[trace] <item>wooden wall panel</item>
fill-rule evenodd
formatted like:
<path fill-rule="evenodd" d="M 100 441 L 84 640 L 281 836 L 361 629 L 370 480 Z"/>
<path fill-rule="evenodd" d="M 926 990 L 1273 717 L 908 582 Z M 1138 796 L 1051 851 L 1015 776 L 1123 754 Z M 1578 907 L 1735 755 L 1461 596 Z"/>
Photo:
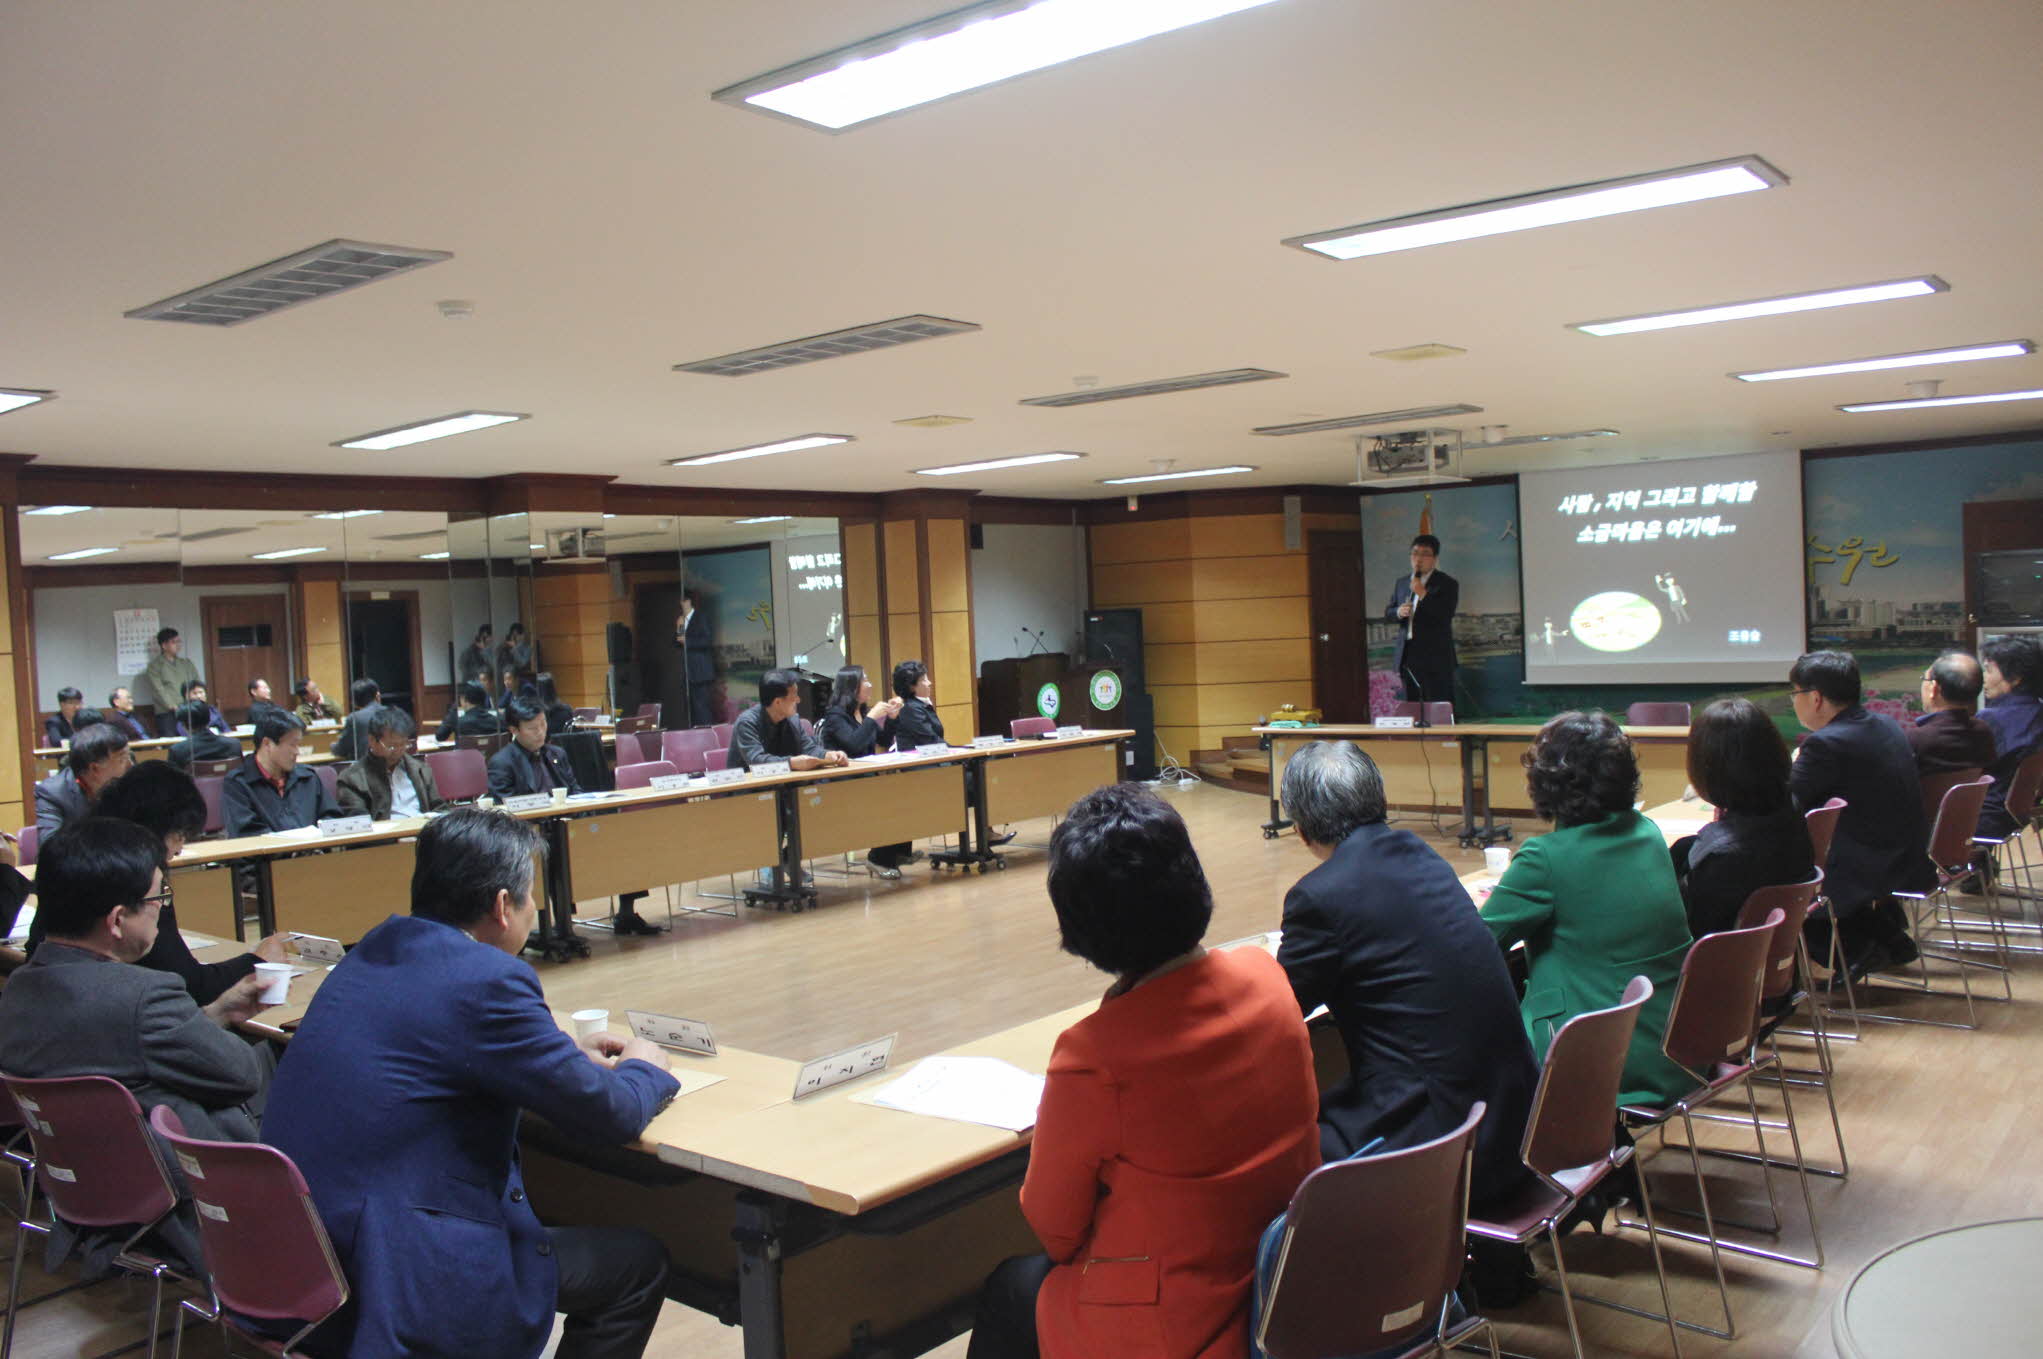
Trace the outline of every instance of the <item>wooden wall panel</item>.
<path fill-rule="evenodd" d="M 1097 608 L 1132 606 L 1193 600 L 1192 581 L 1184 560 L 1171 560 L 1106 565 L 1095 568 L 1093 573 L 1092 604 Z"/>
<path fill-rule="evenodd" d="M 880 610 L 878 583 L 877 525 L 864 522 L 841 525 L 840 536 L 844 573 L 844 585 L 847 614 L 852 617 L 877 615 Z"/>
<path fill-rule="evenodd" d="M 938 697 L 947 703 L 972 705 L 974 701 L 976 668 L 973 664 L 971 615 L 963 612 L 931 614 L 932 654 L 926 660 L 939 686 Z"/>
<path fill-rule="evenodd" d="M 302 605 L 297 621 L 305 641 L 306 671 L 341 708 L 347 709 L 349 688 L 346 677 L 342 625 L 341 581 L 314 579 L 299 583 L 297 601 Z"/>
<path fill-rule="evenodd" d="M 607 604 L 611 596 L 611 583 L 607 569 L 568 572 L 556 568 L 538 573 L 533 590 L 534 608 L 574 606 L 593 603 Z"/>
<path fill-rule="evenodd" d="M 919 559 L 916 522 L 912 520 L 892 520 L 884 523 L 885 575 L 888 610 L 896 614 L 920 608 Z"/>
<path fill-rule="evenodd" d="M 937 612 L 965 612 L 969 610 L 969 530 L 963 519 L 931 519 L 926 524 L 929 564 L 930 610 Z"/>
<path fill-rule="evenodd" d="M 885 661 L 881 623 L 877 615 L 852 615 L 848 621 L 848 663 L 863 666 L 882 693 L 886 691 L 887 666 Z"/>
<path fill-rule="evenodd" d="M 888 667 L 907 659 L 927 659 L 923 654 L 921 627 L 921 615 L 917 613 L 893 613 L 887 617 Z"/>
<path fill-rule="evenodd" d="M 1312 661 L 1310 643 L 1303 637 L 1250 641 L 1220 641 L 1144 646 L 1149 685 L 1239 683 L 1271 680 L 1310 681 Z"/>
<path fill-rule="evenodd" d="M 19 761 L 12 759 L 0 759 L 0 828 L 11 830 L 33 821 L 33 815 L 24 815 L 23 808 L 33 796 L 24 782 L 24 772 Z M 15 713 L 18 698 L 11 655 L 0 655 L 0 713 Z M 0 606 L 0 617 L 7 611 Z"/>
<path fill-rule="evenodd" d="M 1311 687 L 1307 680 L 1277 680 L 1250 683 L 1201 684 L 1196 688 L 1198 724 L 1206 726 L 1233 726 L 1240 734 L 1288 701 L 1302 707 L 1310 705 Z"/>
<path fill-rule="evenodd" d="M 1169 519 L 1095 525 L 1090 529 L 1091 559 L 1094 565 L 1181 559 L 1190 555 L 1190 536 L 1186 519 Z"/>
<path fill-rule="evenodd" d="M 1252 599 L 1202 600 L 1187 605 L 1191 621 L 1190 640 L 1205 642 L 1308 637 L 1310 632 L 1309 597 L 1303 594 Z"/>
<path fill-rule="evenodd" d="M 1303 596 L 1308 594 L 1308 562 L 1303 551 L 1295 555 L 1197 559 L 1191 562 L 1192 592 L 1188 597 L 1194 600 L 1259 599 L 1277 596 Z"/>
<path fill-rule="evenodd" d="M 975 706 L 972 702 L 955 704 L 934 704 L 935 710 L 945 729 L 946 741 L 956 745 L 969 745 L 974 734 Z"/>

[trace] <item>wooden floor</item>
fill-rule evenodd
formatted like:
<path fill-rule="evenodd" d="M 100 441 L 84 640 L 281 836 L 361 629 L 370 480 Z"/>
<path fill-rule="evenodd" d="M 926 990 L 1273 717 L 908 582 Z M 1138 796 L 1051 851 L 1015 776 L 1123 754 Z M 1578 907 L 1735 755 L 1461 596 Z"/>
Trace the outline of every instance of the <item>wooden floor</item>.
<path fill-rule="evenodd" d="M 1023 824 L 1008 869 L 983 875 L 934 874 L 919 864 L 899 882 L 820 876 L 821 908 L 798 916 L 744 911 L 740 919 L 678 914 L 671 935 L 623 941 L 591 931 L 591 960 L 538 967 L 550 1001 L 559 1007 L 647 1008 L 713 1022 L 720 1041 L 796 1060 L 895 1031 L 897 1059 L 911 1060 L 1096 995 L 1107 980 L 1057 949 L 1055 923 L 1043 889 L 1045 823 Z M 1821 1273 L 1751 1260 L 1727 1264 L 1740 1338 L 1683 1337 L 1688 1354 L 1831 1355 L 1827 1313 L 1838 1287 L 1876 1253 L 1897 1242 L 1953 1223 L 2043 1214 L 2038 1128 L 2043 1128 L 2043 1087 L 2032 1078 L 2042 1033 L 2043 959 L 2017 966 L 2014 1005 L 1984 1005 L 1978 1033 L 1873 1024 L 1863 1042 L 1837 1044 L 1838 1090 L 1854 1171 L 1848 1184 L 1817 1180 L 1814 1195 L 1828 1261 Z M 1285 889 L 1313 864 L 1293 835 L 1265 842 L 1258 829 L 1268 802 L 1239 792 L 1202 786 L 1165 793 L 1185 813 L 1215 892 L 1215 942 L 1276 926 Z M 136 1309 L 147 1299 L 111 1282 L 24 1311 L 16 1351 L 33 1359 L 101 1353 L 142 1335 Z M 1633 1232 L 1600 1239 L 1579 1232 L 1569 1238 L 1569 1264 L 1578 1288 L 1657 1306 L 1643 1237 Z M 698 1359 L 737 1359 L 738 1332 L 669 1303 L 649 1353 Z M 1668 1338 L 1658 1324 L 1583 1307 L 1586 1348 L 1601 1355 L 1666 1355 Z M 1557 1298 L 1498 1314 L 1507 1348 L 1547 1357 L 1570 1352 Z M 1716 1302 L 1704 1248 L 1669 1243 L 1678 1314 L 1711 1322 Z M 1835 1158 L 1821 1096 L 1808 1091 L 1796 1097 L 1805 1148 L 1819 1162 Z M 1764 1201 L 1749 1167 L 1710 1170 L 1719 1206 Z M 1655 1198 L 1680 1203 L 1687 1158 L 1668 1152 L 1654 1164 Z M 1794 1249 L 1807 1245 L 1807 1228 L 1791 1175 L 1776 1175 Z M 1463 871 L 1480 865 L 1422 821 L 1407 820 Z M 186 1353 L 219 1354 L 212 1335 L 196 1334 Z M 34 1297 L 53 1285 L 31 1266 L 24 1291 Z M 667 903 L 657 891 L 640 908 L 659 921 Z M 1915 1001 L 1913 1012 L 1952 1015 L 1949 1004 Z M 728 907 L 688 893 L 676 905 Z M 935 1353 L 960 1359 L 962 1338 Z"/>

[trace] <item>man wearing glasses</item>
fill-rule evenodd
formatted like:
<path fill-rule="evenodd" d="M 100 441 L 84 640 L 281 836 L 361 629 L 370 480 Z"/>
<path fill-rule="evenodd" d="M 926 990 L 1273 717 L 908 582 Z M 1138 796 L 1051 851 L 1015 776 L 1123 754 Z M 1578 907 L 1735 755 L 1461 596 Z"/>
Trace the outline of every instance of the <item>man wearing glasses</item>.
<path fill-rule="evenodd" d="M 336 796 L 343 815 L 367 814 L 379 821 L 420 816 L 446 807 L 429 766 L 409 750 L 415 727 L 409 715 L 401 709 L 383 706 L 367 718 L 368 757 L 354 763 L 338 778 Z"/>
<path fill-rule="evenodd" d="M 1994 764 L 1997 753 L 1994 732 L 1975 715 L 1984 683 L 1980 662 L 1969 653 L 1956 649 L 1944 652 L 1923 672 L 1920 697 L 1925 712 L 1903 731 L 1913 752 L 1919 774 L 1924 776 L 1970 769 L 1982 770 Z"/>

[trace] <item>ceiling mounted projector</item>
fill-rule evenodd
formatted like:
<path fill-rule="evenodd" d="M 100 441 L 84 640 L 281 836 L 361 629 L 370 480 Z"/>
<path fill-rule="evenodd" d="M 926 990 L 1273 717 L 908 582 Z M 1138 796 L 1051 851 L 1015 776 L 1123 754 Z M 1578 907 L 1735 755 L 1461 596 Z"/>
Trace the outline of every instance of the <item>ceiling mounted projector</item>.
<path fill-rule="evenodd" d="M 1358 478 L 1354 484 L 1371 490 L 1463 482 L 1468 480 L 1458 474 L 1462 447 L 1462 433 L 1459 429 L 1436 428 L 1400 431 L 1378 436 L 1361 436 L 1357 438 Z"/>

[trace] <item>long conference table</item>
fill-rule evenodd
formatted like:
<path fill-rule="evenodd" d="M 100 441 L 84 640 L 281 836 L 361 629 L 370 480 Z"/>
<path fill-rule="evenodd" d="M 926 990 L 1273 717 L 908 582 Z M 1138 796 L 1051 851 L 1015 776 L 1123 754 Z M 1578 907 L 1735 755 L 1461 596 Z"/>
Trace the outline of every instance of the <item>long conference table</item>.
<path fill-rule="evenodd" d="M 1287 748 L 1315 740 L 1350 740 L 1367 747 L 1383 773 L 1392 807 L 1437 807 L 1429 746 L 1439 744 L 1457 750 L 1461 822 L 1455 833 L 1463 849 L 1510 841 L 1512 826 L 1497 821 L 1498 808 L 1530 814 L 1529 806 L 1493 796 L 1493 787 L 1523 790 L 1518 758 L 1542 729 L 1541 724 L 1456 724 L 1423 727 L 1392 727 L 1358 724 L 1308 726 L 1259 726 L 1252 729 L 1270 752 L 1269 820 L 1262 827 L 1264 839 L 1272 839 L 1293 824 L 1281 814 L 1280 795 Z M 1624 727 L 1633 744 L 1641 775 L 1641 796 L 1648 805 L 1678 798 L 1686 785 L 1686 751 L 1689 729 L 1685 726 L 1640 726 Z"/>
<path fill-rule="evenodd" d="M 573 903 L 769 867 L 771 881 L 744 893 L 751 905 L 801 911 L 817 902 L 817 889 L 801 863 L 851 850 L 942 835 L 958 837 L 956 845 L 931 857 L 939 865 L 983 872 L 1006 863 L 992 848 L 991 826 L 1059 813 L 1080 795 L 1118 779 L 1130 730 L 1113 729 L 984 747 L 869 757 L 840 768 L 691 780 L 685 787 L 592 793 L 517 813 L 547 840 L 546 871 L 537 889 L 542 905 L 541 952 L 557 960 L 587 954 L 587 945 L 573 935 Z M 192 842 L 173 864 L 169 882 L 182 923 L 226 938 L 243 934 L 235 869 L 253 876 L 260 933 L 288 931 L 351 942 L 408 902 L 415 840 L 428 818 L 406 818 L 330 836 L 317 828 L 259 836 Z"/>
<path fill-rule="evenodd" d="M 661 1238 L 673 1264 L 669 1296 L 742 1328 L 745 1359 L 851 1359 L 868 1353 L 907 1357 L 936 1347 L 968 1327 L 979 1287 L 1000 1260 L 1040 1249 L 1021 1214 L 1015 1190 L 1025 1173 L 1032 1133 L 891 1110 L 870 1102 L 870 1092 L 902 1069 L 861 1077 L 805 1098 L 796 1098 L 798 1061 L 722 1046 L 715 1056 L 671 1052 L 681 1092 L 629 1148 L 594 1148 L 570 1142 L 536 1117 L 523 1122 L 523 1169 L 528 1190 L 549 1224 L 632 1226 Z M 1045 1071 L 1058 1034 L 1097 1008 L 1090 1000 L 951 1049 L 941 1056 L 996 1056 L 1034 1074 Z M 284 1039 L 306 1010 L 325 968 L 295 980 L 291 1003 L 251 1020 L 251 1031 Z M 1336 1028 L 1321 1015 L 1309 1026 L 1321 1086 L 1346 1076 L 1347 1062 Z M 1670 841 L 1699 827 L 1713 811 L 1706 803 L 1676 800 L 1647 811 Z M 1462 884 L 1479 904 L 1498 880 L 1485 869 L 1463 875 Z M 1220 946 L 1275 949 L 1280 935 L 1270 931 Z M 630 1005 L 625 996 L 610 1005 L 614 1016 Z"/>
<path fill-rule="evenodd" d="M 307 726 L 301 745 L 300 762 L 315 765 L 335 761 L 332 748 L 346 724 L 336 722 L 323 722 Z M 129 742 L 128 748 L 135 761 L 167 758 L 172 749 L 190 739 L 186 737 L 153 737 Z M 252 726 L 244 724 L 228 734 L 240 744 L 244 755 L 253 753 L 256 743 Z M 417 738 L 415 750 L 421 754 L 458 748 L 453 741 L 442 743 L 429 734 Z M 68 754 L 68 747 L 45 747 L 36 747 L 34 755 L 53 766 L 60 764 Z M 614 747 L 616 730 L 613 722 L 577 726 L 575 730 L 600 732 L 604 745 Z"/>

